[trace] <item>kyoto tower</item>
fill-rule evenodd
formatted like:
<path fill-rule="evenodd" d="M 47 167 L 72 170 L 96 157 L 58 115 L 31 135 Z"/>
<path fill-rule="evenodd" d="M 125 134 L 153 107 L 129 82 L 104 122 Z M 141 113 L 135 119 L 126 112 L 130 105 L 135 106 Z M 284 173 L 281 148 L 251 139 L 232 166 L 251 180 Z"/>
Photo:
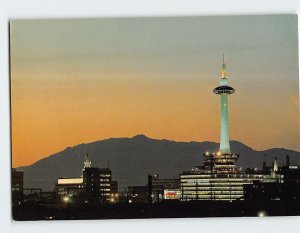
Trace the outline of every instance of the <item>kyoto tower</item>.
<path fill-rule="evenodd" d="M 221 122 L 220 127 L 220 147 L 219 152 L 222 154 L 231 154 L 230 146 L 229 142 L 229 138 L 228 117 L 228 95 L 235 93 L 235 89 L 229 86 L 228 83 L 227 75 L 226 70 L 226 65 L 224 61 L 224 53 L 223 55 L 223 60 L 221 76 L 220 85 L 213 90 L 214 93 L 220 95 L 221 97 L 221 110 L 220 114 L 221 118 L 220 117 Z"/>

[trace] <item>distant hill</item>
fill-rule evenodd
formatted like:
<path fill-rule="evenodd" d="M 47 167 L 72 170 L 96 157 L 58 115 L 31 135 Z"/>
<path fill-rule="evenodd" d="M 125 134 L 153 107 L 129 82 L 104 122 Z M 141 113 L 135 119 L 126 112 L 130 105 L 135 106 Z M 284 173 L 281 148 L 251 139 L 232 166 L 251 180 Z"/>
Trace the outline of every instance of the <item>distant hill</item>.
<path fill-rule="evenodd" d="M 217 151 L 220 144 L 213 142 L 178 142 L 167 140 L 158 140 L 149 138 L 143 135 L 138 135 L 131 138 L 112 138 L 100 141 L 93 142 L 86 144 L 81 144 L 73 147 L 69 147 L 62 151 L 40 160 L 29 166 L 18 168 L 24 170 L 24 186 L 32 188 L 41 188 L 45 191 L 53 190 L 57 178 L 62 177 L 76 177 L 81 175 L 85 153 L 88 149 L 89 156 L 92 162 L 92 166 L 99 167 L 108 167 L 108 162 L 112 172 L 113 180 L 119 181 L 119 190 L 123 190 L 127 185 L 142 185 L 147 183 L 147 174 L 158 174 L 163 178 L 178 177 L 179 173 L 185 170 L 189 170 L 193 167 L 202 164 L 202 153 L 205 151 Z M 237 165 L 244 168 L 249 167 L 257 167 L 261 169 L 265 153 L 267 164 L 270 167 L 276 155 L 281 166 L 284 163 L 286 154 L 290 155 L 291 164 L 300 164 L 300 152 L 295 151 L 282 148 L 275 148 L 263 151 L 256 151 L 240 142 L 236 141 L 231 141 L 231 150 L 240 155 Z"/>

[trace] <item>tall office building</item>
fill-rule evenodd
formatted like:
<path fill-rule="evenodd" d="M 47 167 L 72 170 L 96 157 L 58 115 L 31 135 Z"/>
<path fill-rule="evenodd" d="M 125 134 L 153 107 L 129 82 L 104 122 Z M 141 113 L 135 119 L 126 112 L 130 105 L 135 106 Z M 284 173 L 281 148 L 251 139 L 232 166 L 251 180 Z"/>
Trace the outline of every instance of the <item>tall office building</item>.
<path fill-rule="evenodd" d="M 104 201 L 102 200 L 102 196 L 100 190 L 100 169 L 95 167 L 88 167 L 84 169 L 83 174 L 83 187 L 85 194 L 86 201 L 92 203 L 96 203 L 100 201 Z"/>
<path fill-rule="evenodd" d="M 11 179 L 12 197 L 12 201 L 14 205 L 17 204 L 21 204 L 23 201 L 23 189 L 24 177 L 24 173 L 23 171 L 19 171 L 13 168 L 11 174 Z"/>
<path fill-rule="evenodd" d="M 111 170 L 108 168 L 100 168 L 100 193 L 103 201 L 106 202 L 110 200 L 112 192 L 111 188 L 112 174 Z"/>
<path fill-rule="evenodd" d="M 64 178 L 58 178 L 56 183 L 55 190 L 61 202 L 75 203 L 84 201 L 85 202 L 97 202 L 104 203 L 110 200 L 112 192 L 111 187 L 111 179 L 112 173 L 109 168 L 103 168 L 91 167 L 91 161 L 89 158 L 88 154 L 85 154 L 85 159 L 83 163 L 82 175 L 80 177 Z"/>

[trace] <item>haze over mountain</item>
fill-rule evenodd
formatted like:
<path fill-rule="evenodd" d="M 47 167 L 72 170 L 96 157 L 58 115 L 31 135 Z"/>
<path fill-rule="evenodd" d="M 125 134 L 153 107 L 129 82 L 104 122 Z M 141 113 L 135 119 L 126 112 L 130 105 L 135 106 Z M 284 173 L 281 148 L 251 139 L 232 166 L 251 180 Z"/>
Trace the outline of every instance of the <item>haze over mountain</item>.
<path fill-rule="evenodd" d="M 112 179 L 119 181 L 119 190 L 123 190 L 127 185 L 143 185 L 147 183 L 147 174 L 158 174 L 163 178 L 167 178 L 178 177 L 181 172 L 185 170 L 189 170 L 195 166 L 202 165 L 202 153 L 206 151 L 218 151 L 219 143 L 205 141 L 203 142 L 179 142 L 167 140 L 160 140 L 148 138 L 144 135 L 137 135 L 132 138 L 112 138 L 104 140 L 92 142 L 87 144 L 81 144 L 73 147 L 69 147 L 62 151 L 40 160 L 31 165 L 17 168 L 24 170 L 24 186 L 27 188 L 41 188 L 45 191 L 50 191 L 54 189 L 57 178 L 62 177 L 77 177 L 81 175 L 82 171 L 84 158 L 87 151 L 94 167 L 110 167 L 112 171 Z M 256 151 L 240 142 L 236 141 L 231 141 L 231 151 L 240 155 L 236 165 L 243 168 L 250 167 L 254 167 L 261 168 L 264 158 L 264 154 L 266 154 L 267 165 L 271 166 L 275 156 L 277 156 L 280 166 L 285 163 L 285 155 L 290 154 L 290 164 L 300 164 L 300 152 L 295 151 L 282 148 L 274 148 L 263 151 Z"/>

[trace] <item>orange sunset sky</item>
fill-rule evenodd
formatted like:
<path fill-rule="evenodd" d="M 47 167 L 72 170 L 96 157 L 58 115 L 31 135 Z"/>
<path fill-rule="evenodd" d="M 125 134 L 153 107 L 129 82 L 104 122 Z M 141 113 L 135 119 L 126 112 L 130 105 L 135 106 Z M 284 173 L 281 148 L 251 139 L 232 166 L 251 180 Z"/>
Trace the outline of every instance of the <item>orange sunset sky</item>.
<path fill-rule="evenodd" d="M 12 20 L 10 27 L 11 72 L 12 148 L 13 167 L 31 164 L 40 159 L 62 150 L 67 147 L 113 137 L 131 137 L 137 134 L 144 134 L 152 138 L 182 141 L 212 141 L 219 142 L 219 107 L 220 97 L 211 92 L 219 83 L 223 52 L 227 63 L 229 84 L 236 89 L 236 93 L 229 97 L 229 126 L 231 139 L 240 141 L 254 149 L 262 150 L 274 147 L 283 147 L 300 151 L 299 116 L 299 94 L 297 18 L 294 14 L 271 16 L 192 17 L 156 18 L 30 20 Z"/>

